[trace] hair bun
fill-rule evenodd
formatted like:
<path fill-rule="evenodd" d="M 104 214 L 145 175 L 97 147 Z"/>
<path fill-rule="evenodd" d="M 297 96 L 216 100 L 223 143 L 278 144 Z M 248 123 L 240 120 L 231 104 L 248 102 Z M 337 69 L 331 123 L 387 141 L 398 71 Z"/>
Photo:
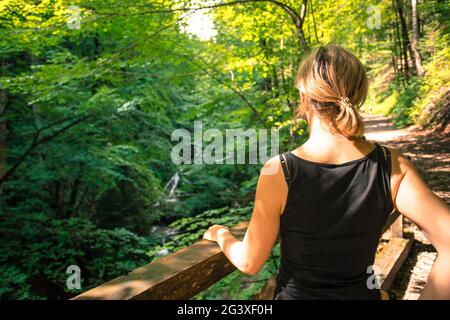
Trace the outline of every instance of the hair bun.
<path fill-rule="evenodd" d="M 351 103 L 349 98 L 347 97 L 341 97 L 339 100 L 339 105 L 344 108 L 352 108 L 352 103 Z"/>

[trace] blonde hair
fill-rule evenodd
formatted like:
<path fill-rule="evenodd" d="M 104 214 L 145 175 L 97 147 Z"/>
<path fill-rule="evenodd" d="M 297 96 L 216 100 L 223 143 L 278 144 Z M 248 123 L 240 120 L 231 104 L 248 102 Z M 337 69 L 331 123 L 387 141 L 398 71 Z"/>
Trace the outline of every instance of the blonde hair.
<path fill-rule="evenodd" d="M 296 80 L 296 86 L 299 91 L 301 99 L 301 104 L 299 110 L 299 115 L 303 115 L 311 107 L 317 110 L 321 118 L 325 118 L 333 132 L 341 134 L 349 138 L 360 137 L 364 135 L 364 126 L 358 110 L 363 104 L 366 98 L 368 89 L 368 80 L 363 66 L 357 57 L 347 50 L 337 45 L 319 46 L 309 54 L 302 62 L 299 69 Z"/>

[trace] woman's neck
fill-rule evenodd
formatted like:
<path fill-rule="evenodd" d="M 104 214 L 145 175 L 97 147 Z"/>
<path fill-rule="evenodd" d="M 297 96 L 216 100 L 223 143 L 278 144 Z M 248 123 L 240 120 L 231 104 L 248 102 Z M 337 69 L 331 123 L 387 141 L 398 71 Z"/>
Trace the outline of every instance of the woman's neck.
<path fill-rule="evenodd" d="M 342 144 L 352 144 L 354 141 L 338 133 L 333 133 L 329 127 L 329 126 L 325 121 L 321 121 L 316 115 L 311 115 L 313 116 L 308 116 L 309 136 L 308 142 L 326 147 L 328 145 L 334 145 L 334 146 Z"/>

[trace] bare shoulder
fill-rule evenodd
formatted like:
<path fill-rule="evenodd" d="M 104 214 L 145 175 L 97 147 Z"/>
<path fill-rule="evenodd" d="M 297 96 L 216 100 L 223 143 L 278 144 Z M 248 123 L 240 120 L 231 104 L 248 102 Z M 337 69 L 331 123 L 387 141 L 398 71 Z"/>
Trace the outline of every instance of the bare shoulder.
<path fill-rule="evenodd" d="M 280 158 L 278 154 L 265 162 L 263 167 L 261 171 L 261 176 L 266 176 L 273 177 L 277 178 L 282 171 Z"/>
<path fill-rule="evenodd" d="M 395 174 L 405 175 L 406 173 L 411 172 L 411 171 L 416 173 L 417 171 L 409 156 L 405 155 L 402 151 L 396 148 L 389 147 L 385 147 L 390 151 L 392 160 L 392 165 L 393 170 L 392 173 Z"/>
<path fill-rule="evenodd" d="M 413 163 L 412 163 L 411 159 L 400 150 L 396 148 L 386 147 L 390 152 L 392 161 L 391 184 L 391 192 L 394 202 L 398 208 L 403 206 L 400 202 L 405 197 L 398 197 L 399 191 L 403 185 L 403 190 L 411 190 L 406 193 L 414 192 L 418 190 L 427 190 L 427 187 L 420 174 Z M 407 215 L 408 210 L 399 211 Z"/>
<path fill-rule="evenodd" d="M 281 162 L 279 155 L 277 155 L 266 161 L 262 169 L 259 177 L 258 184 L 259 189 L 263 189 L 266 190 L 274 195 L 282 195 L 287 194 L 287 190 L 288 188 Z"/>
<path fill-rule="evenodd" d="M 274 212 L 278 214 L 282 214 L 286 202 L 288 191 L 288 187 L 282 167 L 280 158 L 278 155 L 265 162 L 260 174 L 257 187 L 255 204 L 259 204 L 263 203 L 265 208 L 263 211 L 269 208 L 274 208 Z"/>
<path fill-rule="evenodd" d="M 275 155 L 277 156 L 274 156 L 265 162 L 264 166 L 269 165 L 267 166 L 274 165 L 279 165 L 280 163 L 280 155 Z"/>

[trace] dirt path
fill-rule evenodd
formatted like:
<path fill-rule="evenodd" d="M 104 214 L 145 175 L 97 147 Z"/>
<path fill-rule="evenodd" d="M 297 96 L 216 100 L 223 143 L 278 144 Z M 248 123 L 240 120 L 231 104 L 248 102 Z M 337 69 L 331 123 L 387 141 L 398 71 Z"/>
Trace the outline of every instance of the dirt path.
<path fill-rule="evenodd" d="M 425 180 L 435 193 L 442 198 L 450 205 L 450 136 L 449 132 L 441 134 L 428 130 L 422 130 L 416 127 L 411 127 L 404 129 L 397 129 L 393 128 L 390 118 L 378 115 L 364 115 L 366 127 L 366 139 L 375 140 L 390 147 L 398 149 L 413 161 L 423 176 Z M 391 299 L 399 299 L 414 300 L 418 298 L 436 257 L 436 252 L 429 242 L 414 224 L 405 219 L 405 236 L 414 234 L 415 243 L 409 256 L 396 279 L 391 292 Z"/>

